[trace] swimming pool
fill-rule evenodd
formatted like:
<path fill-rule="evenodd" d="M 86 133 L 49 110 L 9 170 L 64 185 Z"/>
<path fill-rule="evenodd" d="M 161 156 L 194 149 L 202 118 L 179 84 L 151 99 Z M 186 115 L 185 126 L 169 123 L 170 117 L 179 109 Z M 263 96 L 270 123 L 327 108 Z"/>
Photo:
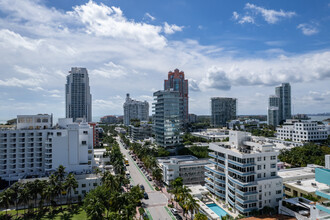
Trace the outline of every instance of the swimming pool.
<path fill-rule="evenodd" d="M 214 204 L 207 204 L 207 208 L 208 207 L 220 217 L 225 216 L 228 214 L 227 212 L 222 209 L 222 208 L 217 205 L 218 204 L 212 203 Z"/>

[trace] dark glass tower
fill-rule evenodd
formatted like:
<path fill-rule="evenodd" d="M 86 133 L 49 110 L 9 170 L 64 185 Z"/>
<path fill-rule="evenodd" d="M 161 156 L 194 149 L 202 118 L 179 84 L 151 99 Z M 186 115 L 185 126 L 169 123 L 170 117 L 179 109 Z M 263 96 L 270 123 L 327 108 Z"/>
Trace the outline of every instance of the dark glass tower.
<path fill-rule="evenodd" d="M 84 118 L 88 122 L 92 122 L 92 100 L 90 92 L 89 80 L 88 73 L 86 68 L 72 67 L 70 73 L 67 77 L 67 81 L 65 91 L 66 89 L 66 118 L 73 118 L 73 121 L 75 121 L 79 118 Z"/>

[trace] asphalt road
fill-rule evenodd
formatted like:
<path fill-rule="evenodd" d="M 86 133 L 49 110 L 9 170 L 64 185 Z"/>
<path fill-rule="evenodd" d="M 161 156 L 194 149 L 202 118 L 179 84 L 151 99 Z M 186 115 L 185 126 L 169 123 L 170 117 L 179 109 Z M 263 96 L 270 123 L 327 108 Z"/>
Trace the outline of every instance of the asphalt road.
<path fill-rule="evenodd" d="M 132 158 L 128 153 L 128 150 L 125 149 L 121 143 L 118 136 L 117 141 L 119 144 L 121 151 L 127 158 L 129 162 L 129 166 L 127 166 L 127 170 L 130 172 L 131 178 L 131 184 L 135 185 L 139 184 L 144 186 L 147 193 L 148 193 L 149 199 L 143 199 L 142 201 L 145 205 L 145 209 L 150 219 L 157 220 L 173 220 L 177 219 L 172 215 L 167 207 L 167 197 L 161 192 L 154 189 L 152 181 L 148 181 L 143 172 L 139 169 L 137 165 Z"/>

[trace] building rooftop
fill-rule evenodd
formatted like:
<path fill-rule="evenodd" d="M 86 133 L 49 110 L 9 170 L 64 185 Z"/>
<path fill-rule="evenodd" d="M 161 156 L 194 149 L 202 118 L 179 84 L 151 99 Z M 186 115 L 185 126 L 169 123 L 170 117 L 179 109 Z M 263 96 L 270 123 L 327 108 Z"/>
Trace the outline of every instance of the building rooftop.
<path fill-rule="evenodd" d="M 288 181 L 299 180 L 307 179 L 311 179 L 315 178 L 315 168 L 321 167 L 323 166 L 313 165 L 315 164 L 311 164 L 306 167 L 293 168 L 280 170 L 278 172 L 278 176 L 282 177 L 284 182 Z"/>
<path fill-rule="evenodd" d="M 316 182 L 315 178 L 311 178 L 313 179 L 308 179 L 292 181 L 285 182 L 285 184 L 289 185 L 293 187 L 298 188 L 301 190 L 306 192 L 311 193 L 315 192 L 317 190 L 322 190 L 330 188 L 328 186 L 328 185 L 322 183 Z"/>

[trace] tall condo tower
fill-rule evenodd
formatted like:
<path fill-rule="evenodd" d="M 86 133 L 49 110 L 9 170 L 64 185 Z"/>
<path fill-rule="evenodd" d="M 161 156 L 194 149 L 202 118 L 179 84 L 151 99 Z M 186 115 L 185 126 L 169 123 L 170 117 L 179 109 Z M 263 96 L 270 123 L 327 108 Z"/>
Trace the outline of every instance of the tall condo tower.
<path fill-rule="evenodd" d="M 130 125 L 131 119 L 137 119 L 141 121 L 148 121 L 149 117 L 149 103 L 146 101 L 144 101 L 144 102 L 131 99 L 129 94 L 126 94 L 126 100 L 123 106 L 124 112 L 124 123 L 126 126 Z"/>
<path fill-rule="evenodd" d="M 66 89 L 66 118 L 73 118 L 73 121 L 75 121 L 79 118 L 84 118 L 88 122 L 92 122 L 92 97 L 90 92 L 89 79 L 87 69 L 78 67 L 72 67 L 70 73 L 67 77 L 67 81 L 65 91 Z"/>
<path fill-rule="evenodd" d="M 216 127 L 222 126 L 226 126 L 227 121 L 231 120 L 236 119 L 236 113 L 237 99 L 233 98 L 216 97 L 212 97 L 214 98 L 211 98 L 211 126 Z"/>
<path fill-rule="evenodd" d="M 171 70 L 168 74 L 168 79 L 166 80 L 164 80 L 164 90 L 168 90 L 172 89 L 174 91 L 178 91 L 180 96 L 183 100 L 183 123 L 187 123 L 189 120 L 188 101 L 188 80 L 185 79 L 184 72 L 177 69 L 175 69 L 173 73 Z"/>
<path fill-rule="evenodd" d="M 291 118 L 291 87 L 289 83 L 282 83 L 281 85 L 275 88 L 275 95 L 271 95 L 269 98 L 268 107 L 268 118 L 267 120 L 269 125 L 271 125 L 275 126 L 275 127 L 283 121 Z"/>
<path fill-rule="evenodd" d="M 163 147 L 176 147 L 182 145 L 182 138 L 180 134 L 180 130 L 182 126 L 182 122 L 183 106 L 182 98 L 178 91 L 166 90 L 162 91 L 158 91 L 153 94 L 155 98 L 155 103 L 153 103 L 153 112 L 154 110 L 153 118 L 155 139 L 157 144 Z"/>

